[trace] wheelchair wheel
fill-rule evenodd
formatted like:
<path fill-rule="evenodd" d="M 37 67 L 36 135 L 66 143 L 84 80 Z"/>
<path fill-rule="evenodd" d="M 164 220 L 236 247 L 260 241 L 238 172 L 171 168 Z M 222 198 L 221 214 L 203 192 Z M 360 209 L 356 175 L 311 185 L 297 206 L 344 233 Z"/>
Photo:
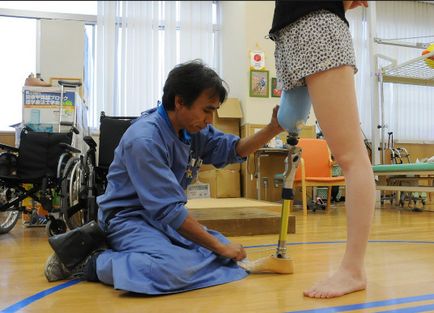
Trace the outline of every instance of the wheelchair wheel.
<path fill-rule="evenodd" d="M 0 212 L 0 234 L 4 234 L 10 232 L 16 224 L 18 220 L 20 215 L 18 210 L 14 211 Z"/>
<path fill-rule="evenodd" d="M 85 174 L 79 159 L 77 159 L 73 165 L 68 169 L 66 169 L 64 174 L 66 175 L 62 181 L 62 210 L 64 219 L 69 229 L 73 229 L 83 225 L 86 223 L 86 215 L 87 213 L 85 201 L 85 197 L 82 196 L 85 191 Z"/>
<path fill-rule="evenodd" d="M 51 237 L 55 235 L 61 234 L 66 232 L 67 228 L 67 227 L 64 221 L 60 219 L 55 219 L 54 217 L 50 216 L 49 215 L 49 220 L 46 225 L 45 228 L 46 233 L 48 237 Z"/>
<path fill-rule="evenodd" d="M 63 218 L 68 226 L 68 228 L 73 229 L 73 225 L 70 225 L 69 220 L 71 216 L 73 216 L 75 212 L 70 206 L 69 183 L 71 176 L 72 171 L 76 164 L 80 163 L 80 158 L 74 157 L 68 160 L 65 166 L 62 171 L 61 178 L 62 176 L 61 183 L 60 197 L 61 199 L 60 203 L 61 207 L 61 211 Z"/>
<path fill-rule="evenodd" d="M 57 169 L 57 177 L 60 178 L 61 178 L 65 170 L 69 163 L 67 162 L 72 159 L 73 159 L 73 156 L 69 153 L 63 153 L 60 157 L 58 162 Z"/>
<path fill-rule="evenodd" d="M 8 211 L 0 212 L 0 234 L 8 233 L 16 224 L 20 216 L 18 206 L 14 206 L 12 211 Z M 8 176 L 16 174 L 17 159 L 17 155 L 12 153 L 5 152 L 0 154 L 0 175 Z M 6 187 L 4 186 L 0 186 L 0 205 L 6 204 L 15 197 L 15 189 Z"/>
<path fill-rule="evenodd" d="M 0 234 L 4 234 L 10 232 L 16 224 L 20 216 L 19 211 L 17 206 L 15 206 L 12 211 L 8 211 L 0 212 Z M 6 203 L 10 200 L 11 200 L 14 195 L 15 191 L 14 189 L 1 186 L 0 189 L 0 205 L 2 205 Z"/>
<path fill-rule="evenodd" d="M 71 178 L 69 181 L 69 195 L 70 207 L 74 207 L 79 206 L 81 210 L 77 210 L 75 214 L 70 217 L 71 222 L 73 222 L 76 227 L 84 225 L 86 222 L 86 207 L 84 203 L 86 182 L 85 181 L 85 173 L 80 163 L 79 163 L 74 166 L 71 174 Z"/>

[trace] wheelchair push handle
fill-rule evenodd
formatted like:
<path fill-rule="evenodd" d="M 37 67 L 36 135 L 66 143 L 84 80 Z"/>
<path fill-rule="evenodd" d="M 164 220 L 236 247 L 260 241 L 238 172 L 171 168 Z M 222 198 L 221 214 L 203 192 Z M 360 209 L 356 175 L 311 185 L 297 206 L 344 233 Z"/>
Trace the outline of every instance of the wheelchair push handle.
<path fill-rule="evenodd" d="M 73 122 L 71 122 L 61 121 L 60 124 L 62 126 L 70 126 L 72 131 L 76 134 L 79 134 L 79 130 L 74 126 Z"/>
<path fill-rule="evenodd" d="M 70 87 L 74 88 L 79 87 L 83 84 L 81 82 L 69 81 L 63 80 L 59 80 L 58 83 L 61 86 L 66 87 Z"/>

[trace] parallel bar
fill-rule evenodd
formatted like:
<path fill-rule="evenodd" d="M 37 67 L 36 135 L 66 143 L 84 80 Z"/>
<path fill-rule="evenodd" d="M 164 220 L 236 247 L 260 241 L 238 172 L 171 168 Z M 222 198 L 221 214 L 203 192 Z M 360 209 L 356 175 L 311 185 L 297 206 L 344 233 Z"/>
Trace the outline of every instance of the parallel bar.
<path fill-rule="evenodd" d="M 434 192 L 434 186 L 393 186 L 377 185 L 376 188 L 376 190 L 395 191 L 424 192 Z"/>

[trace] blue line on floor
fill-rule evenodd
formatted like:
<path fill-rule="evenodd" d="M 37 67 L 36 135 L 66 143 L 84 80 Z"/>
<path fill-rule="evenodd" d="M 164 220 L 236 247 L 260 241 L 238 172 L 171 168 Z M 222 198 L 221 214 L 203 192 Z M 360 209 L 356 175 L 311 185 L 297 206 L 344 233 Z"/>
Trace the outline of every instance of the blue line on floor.
<path fill-rule="evenodd" d="M 428 305 L 424 305 L 413 307 L 401 308 L 390 310 L 378 312 L 376 313 L 407 313 L 426 312 L 433 312 L 434 310 L 434 304 L 426 304 Z"/>
<path fill-rule="evenodd" d="M 24 299 L 0 311 L 0 313 L 13 313 L 18 311 L 28 305 L 40 299 L 58 291 L 76 284 L 80 282 L 82 280 L 75 279 L 56 286 L 38 293 Z"/>
<path fill-rule="evenodd" d="M 22 300 L 0 311 L 0 313 L 13 313 L 38 300 L 49 295 L 58 291 L 76 284 L 80 282 L 80 280 L 72 280 L 38 293 Z M 419 241 L 397 240 L 370 240 L 369 243 L 396 243 L 419 244 L 434 244 L 434 241 Z M 299 242 L 287 243 L 287 245 L 299 245 L 322 244 L 337 244 L 346 243 L 346 240 L 340 240 L 338 241 L 329 241 L 307 242 Z M 342 312 L 342 310 L 336 310 L 336 308 L 343 308 L 341 307 L 337 307 L 333 308 L 317 309 L 312 310 L 302 311 L 295 311 L 289 313 L 300 313 L 307 312 L 312 313 L 319 312 L 323 313 L 328 312 Z M 276 244 L 266 244 L 262 245 L 245 246 L 244 248 L 256 248 L 276 246 Z M 377 302 L 370 302 L 372 303 L 359 304 L 344 306 L 342 307 L 349 307 L 361 305 L 366 306 Z M 392 300 L 380 301 L 384 303 L 390 301 L 399 301 L 403 299 L 419 298 L 417 297 L 412 297 L 408 298 L 404 298 Z M 398 303 L 406 303 L 404 302 L 395 302 L 391 304 Z M 433 296 L 432 300 L 433 298 L 434 300 L 434 295 L 426 295 L 429 296 Z M 416 301 L 423 301 L 421 300 L 413 300 Z M 419 312 L 419 311 L 413 311 L 415 312 Z M 350 310 L 357 309 L 355 308 Z M 408 311 L 409 312 L 414 312 L 412 311 Z"/>
<path fill-rule="evenodd" d="M 392 299 L 382 301 L 378 301 L 356 304 L 346 305 L 333 307 L 313 309 L 308 310 L 294 311 L 290 311 L 285 313 L 325 313 L 344 312 L 364 309 L 384 306 L 401 304 L 406 303 L 429 300 L 434 299 L 434 294 L 428 294 L 426 295 Z M 403 311 L 396 309 L 394 310 L 384 311 L 381 313 L 390 312 L 403 312 L 407 313 L 418 312 L 425 312 L 423 311 Z M 433 308 L 434 304 L 430 307 Z"/>
<path fill-rule="evenodd" d="M 421 241 L 413 240 L 415 241 L 401 240 L 370 240 L 367 242 L 372 243 L 396 243 L 417 244 L 434 244 L 434 241 Z M 328 241 L 306 242 L 292 242 L 287 243 L 288 246 L 303 245 L 327 244 L 335 244 L 346 243 L 346 241 L 344 240 L 339 240 L 335 241 Z M 267 247 L 276 246 L 276 244 L 261 244 L 263 245 L 258 245 L 244 246 L 244 248 L 256 248 Z"/>

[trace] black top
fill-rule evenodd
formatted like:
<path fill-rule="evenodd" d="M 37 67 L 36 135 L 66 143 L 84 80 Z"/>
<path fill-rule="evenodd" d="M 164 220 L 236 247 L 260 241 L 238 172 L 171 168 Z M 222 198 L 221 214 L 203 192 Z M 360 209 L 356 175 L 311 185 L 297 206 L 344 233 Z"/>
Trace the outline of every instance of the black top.
<path fill-rule="evenodd" d="M 296 1 L 280 0 L 276 0 L 274 13 L 272 27 L 269 32 L 270 35 L 275 34 L 281 29 L 290 24 L 296 21 L 300 18 L 312 12 L 320 10 L 327 10 L 335 14 L 341 18 L 348 26 L 349 24 L 345 17 L 345 13 L 343 5 L 343 1 Z M 270 36 L 271 39 L 274 36 Z"/>

